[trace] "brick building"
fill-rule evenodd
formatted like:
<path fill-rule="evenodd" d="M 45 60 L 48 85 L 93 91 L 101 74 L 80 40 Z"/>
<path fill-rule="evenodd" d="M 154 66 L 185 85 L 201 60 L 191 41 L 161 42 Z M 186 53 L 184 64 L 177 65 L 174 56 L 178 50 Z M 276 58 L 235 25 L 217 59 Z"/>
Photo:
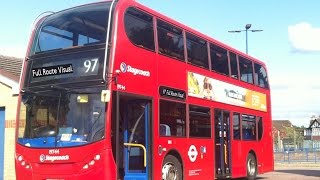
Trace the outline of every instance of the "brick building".
<path fill-rule="evenodd" d="M 283 140 L 287 138 L 286 129 L 288 127 L 292 127 L 292 123 L 288 120 L 273 120 L 273 127 L 272 132 L 274 145 L 274 149 L 278 151 L 283 149 Z"/>
<path fill-rule="evenodd" d="M 19 89 L 19 80 L 21 69 L 22 63 L 22 59 L 11 57 L 4 56 L 0 55 L 0 179 L 13 180 L 15 179 L 14 156 L 15 130 L 15 126 L 16 112 Z"/>

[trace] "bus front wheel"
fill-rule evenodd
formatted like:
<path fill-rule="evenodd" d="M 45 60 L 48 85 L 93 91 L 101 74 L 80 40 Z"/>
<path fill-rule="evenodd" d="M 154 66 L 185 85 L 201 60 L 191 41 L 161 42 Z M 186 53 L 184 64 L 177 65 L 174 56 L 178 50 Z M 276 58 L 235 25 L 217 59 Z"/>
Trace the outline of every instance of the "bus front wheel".
<path fill-rule="evenodd" d="M 167 155 L 164 160 L 162 167 L 162 180 L 182 180 L 182 167 L 180 162 L 175 156 L 171 155 Z"/>
<path fill-rule="evenodd" d="M 256 159 L 253 154 L 249 153 L 248 157 L 247 158 L 246 169 L 247 167 L 247 179 L 250 180 L 255 180 L 255 179 L 257 175 L 257 163 Z"/>

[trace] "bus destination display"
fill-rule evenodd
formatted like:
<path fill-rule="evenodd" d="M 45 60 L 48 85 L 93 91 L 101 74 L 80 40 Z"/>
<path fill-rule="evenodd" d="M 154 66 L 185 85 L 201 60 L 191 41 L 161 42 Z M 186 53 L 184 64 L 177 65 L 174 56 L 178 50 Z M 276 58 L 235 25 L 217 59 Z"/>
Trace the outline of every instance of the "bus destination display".
<path fill-rule="evenodd" d="M 31 83 L 46 81 L 56 80 L 68 78 L 75 78 L 87 76 L 97 76 L 99 72 L 99 70 L 102 66 L 103 63 L 102 58 L 94 57 L 90 58 L 88 58 L 74 59 L 67 60 L 64 58 L 58 59 L 55 61 L 48 61 L 48 63 L 47 63 L 43 61 L 47 61 L 47 59 L 43 60 L 35 60 L 33 61 L 31 70 L 30 75 Z"/>

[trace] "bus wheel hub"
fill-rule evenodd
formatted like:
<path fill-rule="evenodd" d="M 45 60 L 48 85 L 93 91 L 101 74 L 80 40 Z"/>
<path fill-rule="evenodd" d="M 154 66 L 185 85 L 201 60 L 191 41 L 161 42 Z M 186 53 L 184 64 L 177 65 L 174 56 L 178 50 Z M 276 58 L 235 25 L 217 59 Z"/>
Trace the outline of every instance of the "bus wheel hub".
<path fill-rule="evenodd" d="M 176 180 L 176 171 L 177 171 L 174 165 L 168 163 L 164 165 L 162 169 L 162 180 Z"/>

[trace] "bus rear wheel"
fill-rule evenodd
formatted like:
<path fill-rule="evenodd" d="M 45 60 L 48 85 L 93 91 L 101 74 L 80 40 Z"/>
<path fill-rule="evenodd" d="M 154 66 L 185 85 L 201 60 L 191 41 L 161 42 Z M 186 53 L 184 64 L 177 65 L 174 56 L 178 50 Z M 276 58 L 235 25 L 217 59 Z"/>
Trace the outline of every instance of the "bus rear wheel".
<path fill-rule="evenodd" d="M 247 167 L 247 179 L 250 180 L 255 180 L 257 175 L 257 163 L 256 159 L 253 154 L 250 153 L 247 158 L 246 169 Z"/>
<path fill-rule="evenodd" d="M 171 155 L 167 155 L 164 160 L 162 167 L 162 180 L 182 180 L 182 167 L 180 162 L 175 156 Z"/>

